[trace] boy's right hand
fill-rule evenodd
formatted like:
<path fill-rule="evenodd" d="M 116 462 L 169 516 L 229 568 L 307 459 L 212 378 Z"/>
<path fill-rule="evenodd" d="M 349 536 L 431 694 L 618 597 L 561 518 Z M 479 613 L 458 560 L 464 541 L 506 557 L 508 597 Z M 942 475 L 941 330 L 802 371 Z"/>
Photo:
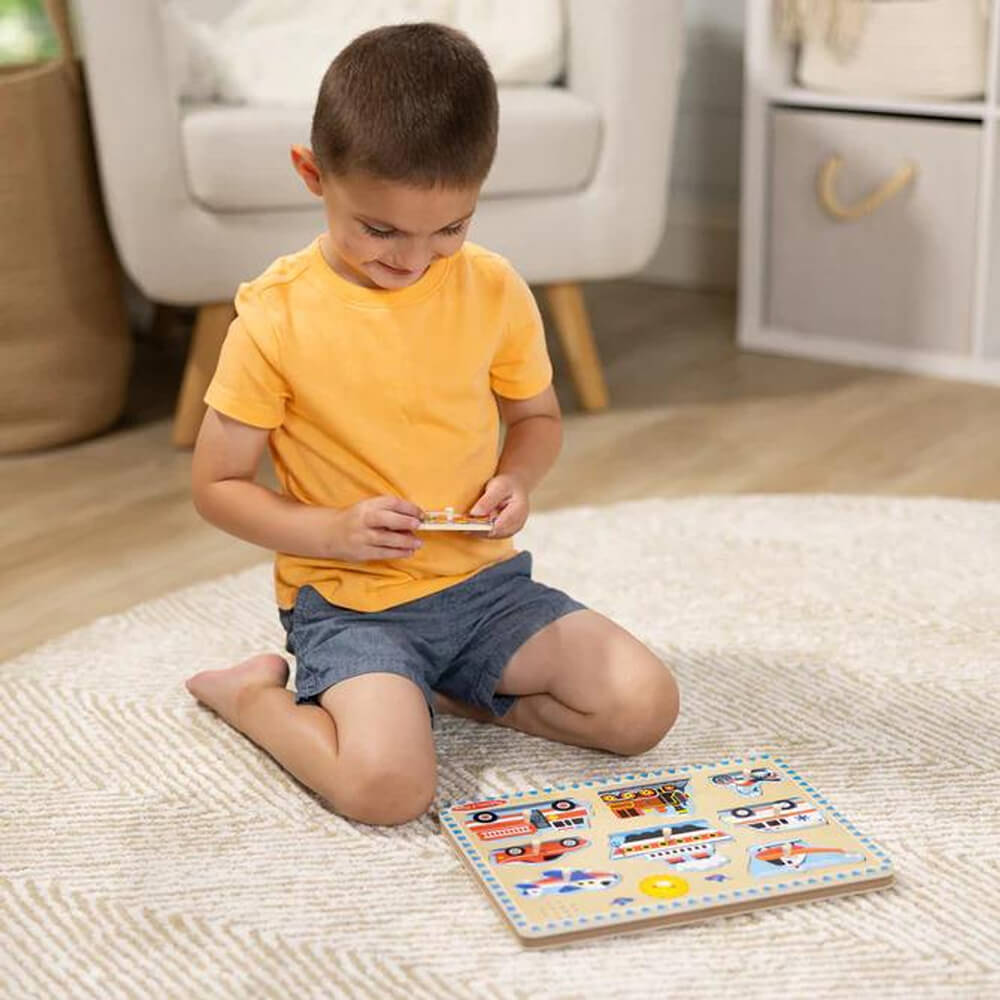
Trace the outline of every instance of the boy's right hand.
<path fill-rule="evenodd" d="M 333 520 L 326 542 L 330 558 L 355 562 L 399 559 L 411 556 L 423 544 L 414 533 L 421 523 L 422 511 L 418 506 L 408 501 L 389 496 L 381 496 L 362 501 L 350 507 L 332 512 Z"/>

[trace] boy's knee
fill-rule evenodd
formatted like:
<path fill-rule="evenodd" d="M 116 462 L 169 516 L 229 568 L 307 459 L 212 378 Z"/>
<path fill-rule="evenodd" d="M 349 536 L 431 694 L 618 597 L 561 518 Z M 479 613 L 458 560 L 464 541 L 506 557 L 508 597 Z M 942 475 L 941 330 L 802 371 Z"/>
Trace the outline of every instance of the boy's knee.
<path fill-rule="evenodd" d="M 651 653 L 634 669 L 621 671 L 619 675 L 624 682 L 613 687 L 605 715 L 605 747 L 613 752 L 629 756 L 642 753 L 656 746 L 673 726 L 679 713 L 679 690 L 671 670 Z"/>
<path fill-rule="evenodd" d="M 436 787 L 435 762 L 416 759 L 398 750 L 386 751 L 371 747 L 355 753 L 343 753 L 340 762 L 340 772 L 344 777 L 341 785 L 333 791 L 331 801 L 337 811 L 354 820 L 375 825 L 399 825 L 419 818 L 433 803 Z"/>

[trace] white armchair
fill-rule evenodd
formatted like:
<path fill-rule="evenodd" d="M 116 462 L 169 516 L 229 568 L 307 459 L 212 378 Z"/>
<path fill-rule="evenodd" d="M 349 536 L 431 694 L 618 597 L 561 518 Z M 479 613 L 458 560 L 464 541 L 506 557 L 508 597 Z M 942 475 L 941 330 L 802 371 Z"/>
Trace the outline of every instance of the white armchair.
<path fill-rule="evenodd" d="M 308 143 L 311 109 L 180 102 L 170 73 L 159 0 L 76 0 L 75 6 L 101 177 L 112 233 L 123 266 L 140 289 L 155 303 L 200 306 L 175 418 L 174 439 L 179 446 L 192 444 L 203 412 L 202 400 L 232 314 L 232 302 L 238 283 L 258 274 L 276 257 L 305 245 L 323 228 L 321 208 L 291 171 L 287 148 L 294 142 Z M 663 230 L 678 88 L 683 59 L 683 0 L 567 0 L 567 69 L 564 85 L 501 87 L 499 149 L 469 237 L 507 256 L 531 284 L 543 285 L 581 403 L 587 410 L 604 408 L 608 397 L 577 281 L 625 276 L 640 269 L 654 252 Z M 185 0 L 200 17 L 222 17 L 237 0 Z"/>

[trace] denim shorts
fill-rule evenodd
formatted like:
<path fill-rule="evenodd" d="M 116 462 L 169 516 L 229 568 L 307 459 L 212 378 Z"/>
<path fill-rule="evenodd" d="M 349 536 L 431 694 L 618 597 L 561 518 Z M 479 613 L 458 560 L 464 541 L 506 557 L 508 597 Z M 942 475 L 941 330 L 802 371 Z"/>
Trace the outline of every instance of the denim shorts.
<path fill-rule="evenodd" d="M 376 612 L 360 612 L 331 604 L 310 585 L 299 589 L 293 609 L 278 609 L 286 634 L 286 650 L 296 656 L 296 703 L 317 703 L 320 693 L 340 681 L 367 673 L 388 672 L 409 678 L 422 690 L 433 717 L 433 691 L 504 716 L 517 698 L 496 693 L 502 670 L 521 646 L 539 630 L 568 613 L 586 608 L 563 592 L 531 580 L 532 555 L 526 551 L 435 594 Z"/>

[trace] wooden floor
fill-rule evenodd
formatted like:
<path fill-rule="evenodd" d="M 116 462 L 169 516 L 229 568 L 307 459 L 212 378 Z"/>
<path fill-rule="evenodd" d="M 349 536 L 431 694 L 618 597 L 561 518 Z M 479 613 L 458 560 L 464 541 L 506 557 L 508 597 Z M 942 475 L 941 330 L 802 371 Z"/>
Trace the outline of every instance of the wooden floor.
<path fill-rule="evenodd" d="M 935 495 L 993 499 L 1000 495 L 1000 389 L 742 353 L 733 345 L 734 303 L 730 297 L 624 282 L 588 286 L 586 293 L 612 396 L 612 410 L 597 416 L 577 414 L 556 344 L 557 388 L 566 412 L 566 444 L 557 466 L 532 498 L 535 511 L 655 496 L 752 492 L 821 492 Z M 117 428 L 96 440 L 32 455 L 0 459 L 0 659 L 138 601 L 266 559 L 266 552 L 227 536 L 200 520 L 189 502 L 189 455 L 169 445 L 169 417 L 183 359 L 186 331 L 183 326 L 165 340 L 141 339 L 127 413 Z"/>

